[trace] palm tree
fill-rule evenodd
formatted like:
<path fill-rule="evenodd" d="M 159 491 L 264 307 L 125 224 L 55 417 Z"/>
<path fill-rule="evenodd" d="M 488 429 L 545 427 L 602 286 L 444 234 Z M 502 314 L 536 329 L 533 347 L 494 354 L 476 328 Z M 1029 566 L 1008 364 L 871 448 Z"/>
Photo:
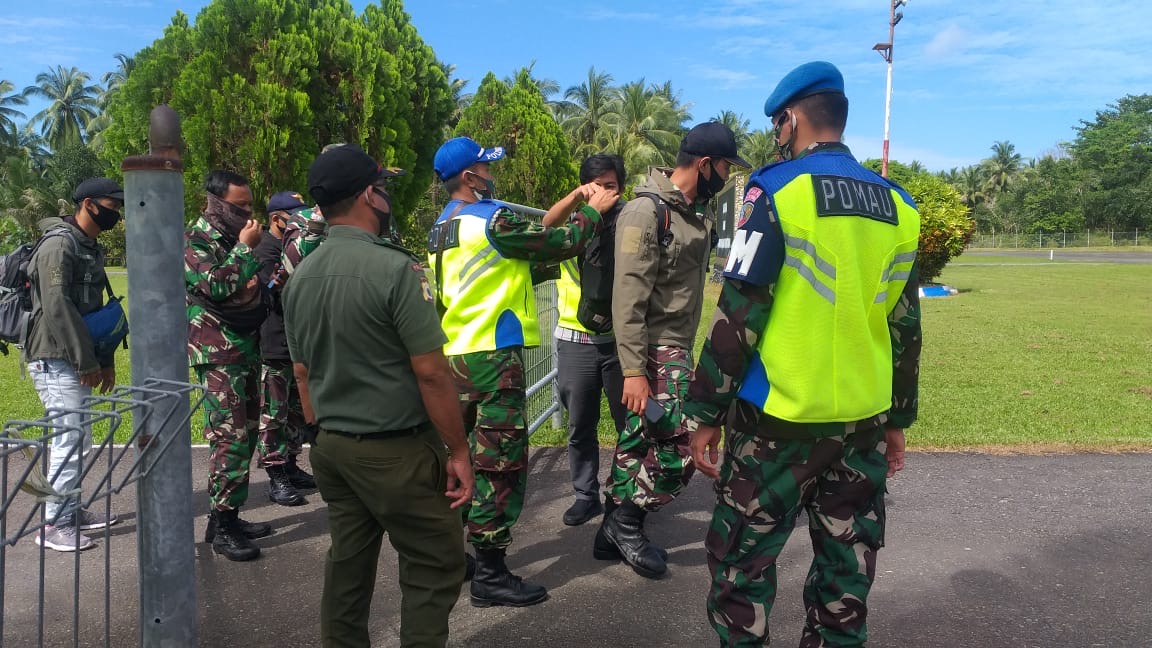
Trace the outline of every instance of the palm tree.
<path fill-rule="evenodd" d="M 914 160 L 908 165 L 908 170 L 912 172 L 917 174 L 926 172 L 926 168 L 923 163 L 918 160 Z"/>
<path fill-rule="evenodd" d="M 654 89 L 645 86 L 644 79 L 625 84 L 617 90 L 615 98 L 604 120 L 610 131 L 608 151 L 624 156 L 626 168 L 630 177 L 643 172 L 645 167 L 651 164 L 673 165 L 677 153 L 682 130 L 680 114 L 665 95 Z"/>
<path fill-rule="evenodd" d="M 741 151 L 745 159 L 756 169 L 780 159 L 773 131 L 767 128 L 761 128 L 749 133 Z"/>
<path fill-rule="evenodd" d="M 989 171 L 988 182 L 988 189 L 991 196 L 995 197 L 1007 189 L 1016 173 L 1020 170 L 1022 156 L 1016 152 L 1014 145 L 1007 141 L 997 141 L 991 148 L 993 156 L 985 161 Z"/>
<path fill-rule="evenodd" d="M 554 109 L 559 102 L 550 100 L 550 97 L 559 93 L 560 89 L 559 83 L 555 80 L 541 77 L 535 77 L 532 73 L 536 62 L 534 59 L 529 65 L 518 70 L 513 75 L 504 77 L 503 81 L 509 88 L 515 85 L 521 74 L 525 74 L 531 86 L 534 86 L 550 109 Z"/>
<path fill-rule="evenodd" d="M 738 147 L 743 148 L 747 143 L 749 132 L 750 121 L 742 116 L 742 115 L 730 110 L 724 110 L 712 119 L 711 121 L 722 123 L 726 126 L 734 133 Z"/>
<path fill-rule="evenodd" d="M 36 85 L 28 86 L 23 93 L 25 97 L 32 96 L 43 98 L 50 102 L 48 106 L 33 117 L 31 123 L 41 123 L 41 133 L 54 149 L 70 143 L 83 143 L 89 122 L 98 114 L 100 107 L 99 97 L 101 89 L 97 84 L 89 84 L 90 76 L 74 67 L 68 69 L 58 66 L 53 70 L 40 73 L 36 78 Z"/>
<path fill-rule="evenodd" d="M 610 74 L 596 71 L 594 66 L 589 68 L 587 79 L 579 85 L 569 87 L 564 94 L 566 107 L 562 108 L 570 114 L 561 121 L 561 125 L 567 135 L 574 154 L 579 158 L 595 153 L 602 147 L 606 137 L 604 131 L 604 119 L 609 110 L 614 93 L 611 84 L 614 78 Z"/>
<path fill-rule="evenodd" d="M 985 174 L 985 168 L 981 165 L 972 165 L 960 170 L 958 179 L 960 185 L 956 188 L 960 191 L 962 200 L 969 208 L 973 209 L 984 200 L 987 181 Z"/>
<path fill-rule="evenodd" d="M 14 84 L 7 80 L 0 80 L 0 130 L 6 130 L 10 126 L 15 127 L 15 120 L 25 118 L 24 113 L 12 107 L 14 106 L 27 104 L 27 98 L 21 94 L 13 94 Z"/>
<path fill-rule="evenodd" d="M 116 91 L 127 81 L 129 74 L 133 71 L 136 62 L 134 57 L 123 53 L 117 53 L 113 56 L 118 62 L 115 70 L 106 73 L 102 75 L 101 80 L 105 87 L 101 98 L 103 107 L 106 107 L 107 103 L 106 99 Z"/>
<path fill-rule="evenodd" d="M 454 107 L 452 112 L 448 119 L 445 138 L 447 139 L 459 120 L 464 110 L 472 102 L 473 94 L 464 92 L 469 80 L 459 78 L 455 76 L 456 65 L 438 62 L 449 81 L 449 88 Z"/>

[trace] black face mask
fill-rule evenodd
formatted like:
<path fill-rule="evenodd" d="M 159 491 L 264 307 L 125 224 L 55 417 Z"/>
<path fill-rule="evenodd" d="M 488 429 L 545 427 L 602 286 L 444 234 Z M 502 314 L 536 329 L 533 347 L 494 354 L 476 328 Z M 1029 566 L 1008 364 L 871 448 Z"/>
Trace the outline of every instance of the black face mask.
<path fill-rule="evenodd" d="M 697 190 L 696 202 L 702 204 L 712 199 L 724 186 L 726 182 L 719 174 L 714 164 L 710 160 L 709 164 L 711 168 L 711 178 L 705 178 L 702 172 L 698 171 Z"/>
<path fill-rule="evenodd" d="M 373 188 L 372 191 L 377 195 L 385 200 L 389 206 L 388 211 L 380 210 L 374 204 L 368 203 L 379 223 L 379 227 L 378 236 L 384 236 L 391 233 L 391 200 L 388 194 L 380 190 Z"/>
<path fill-rule="evenodd" d="M 92 202 L 96 209 L 96 213 L 89 212 L 89 215 L 102 232 L 112 229 L 121 219 L 121 212 L 107 207 L 98 203 Z"/>

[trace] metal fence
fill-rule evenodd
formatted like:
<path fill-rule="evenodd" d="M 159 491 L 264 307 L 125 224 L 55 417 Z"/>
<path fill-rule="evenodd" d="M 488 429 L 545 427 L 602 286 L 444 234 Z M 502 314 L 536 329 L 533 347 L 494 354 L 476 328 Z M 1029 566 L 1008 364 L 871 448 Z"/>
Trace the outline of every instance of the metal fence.
<path fill-rule="evenodd" d="M 526 407 L 530 435 L 550 421 L 552 427 L 558 429 L 562 427 L 562 415 L 556 383 L 557 372 L 555 339 L 553 334 L 558 318 L 557 288 L 553 280 L 535 286 L 535 296 L 540 329 L 541 346 L 526 350 L 524 359 L 526 374 L 525 378 L 528 385 Z"/>
<path fill-rule="evenodd" d="M 0 646 L 115 646 L 136 643 L 139 624 L 138 577 L 118 578 L 112 569 L 113 544 L 122 541 L 137 544 L 131 526 L 131 498 L 119 498 L 130 484 L 147 484 L 153 466 L 179 436 L 185 444 L 190 414 L 203 401 L 203 389 L 195 385 L 152 379 L 139 386 L 118 386 L 106 395 L 88 397 L 77 410 L 53 409 L 36 421 L 8 421 L 0 433 Z M 45 502 L 76 498 L 80 507 L 104 513 L 119 511 L 126 523 L 87 534 L 97 542 L 96 550 L 59 555 L 33 542 L 43 526 L 56 521 L 45 517 Z M 93 433 L 97 440 L 88 452 L 76 450 L 81 488 L 60 493 L 53 488 L 49 459 L 52 443 L 64 435 Z"/>
<path fill-rule="evenodd" d="M 1112 247 L 1135 247 L 1152 245 L 1152 232 L 1144 230 L 1125 231 L 1103 230 L 1073 232 L 1069 231 L 1024 233 L 1018 232 L 988 232 L 975 234 L 969 244 L 969 248 L 989 249 L 994 248 L 1023 248 L 1028 249 Z"/>

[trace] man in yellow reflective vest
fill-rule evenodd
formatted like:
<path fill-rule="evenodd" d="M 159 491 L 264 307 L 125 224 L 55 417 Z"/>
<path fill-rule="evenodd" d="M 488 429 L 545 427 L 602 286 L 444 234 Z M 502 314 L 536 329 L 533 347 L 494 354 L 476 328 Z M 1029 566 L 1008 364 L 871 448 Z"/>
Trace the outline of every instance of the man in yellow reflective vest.
<path fill-rule="evenodd" d="M 903 189 L 859 165 L 841 141 L 848 109 L 841 73 L 830 63 L 813 61 L 787 74 L 764 105 L 784 161 L 762 168 L 750 177 L 725 270 L 725 283 L 685 407 L 696 465 L 702 473 L 718 480 L 717 502 L 705 543 L 712 582 L 707 601 L 709 617 L 724 646 L 764 646 L 769 640 L 767 621 L 776 593 L 776 560 L 803 509 L 807 514 L 815 557 L 803 593 L 807 615 L 800 646 L 863 646 L 866 641 L 867 596 L 875 576 L 877 552 L 884 542 L 886 480 L 904 467 L 904 429 L 915 421 L 921 332 L 915 260 L 921 223 L 914 202 Z M 721 422 L 728 427 L 723 462 L 717 465 Z"/>
<path fill-rule="evenodd" d="M 606 398 L 617 434 L 624 428 L 626 410 L 622 402 L 623 379 L 612 333 L 595 333 L 580 323 L 577 313 L 581 295 L 581 274 L 584 255 L 561 262 L 561 276 L 558 282 L 558 322 L 555 332 L 557 355 L 557 386 L 561 403 L 568 412 L 568 455 L 571 479 L 576 500 L 565 512 L 562 519 L 566 526 L 579 526 L 604 511 L 600 501 L 598 425 L 601 413 L 601 394 Z M 617 192 L 622 190 L 625 177 L 624 162 L 620 156 L 601 153 L 589 157 L 582 162 L 579 172 L 580 185 L 550 208 L 542 221 L 545 226 L 560 225 L 600 187 Z M 619 202 L 603 215 L 606 228 L 614 220 L 624 203 Z"/>
<path fill-rule="evenodd" d="M 512 540 L 511 530 L 522 509 L 527 480 L 528 440 L 525 412 L 525 382 L 522 349 L 540 345 L 532 277 L 534 263 L 563 261 L 579 254 L 599 229 L 602 212 L 614 207 L 619 193 L 600 188 L 593 193 L 585 206 L 562 227 L 547 228 L 527 221 L 493 197 L 495 182 L 489 165 L 505 156 L 502 147 L 486 149 L 467 137 L 457 137 L 443 144 L 434 156 L 434 169 L 451 197 L 429 236 L 429 259 L 436 276 L 436 296 L 448 342 L 445 348 L 456 380 L 476 474 L 476 486 L 467 517 L 467 535 L 476 552 L 476 565 L 470 591 L 473 606 L 530 606 L 548 599 L 547 590 L 510 573 L 505 564 L 505 553 Z"/>

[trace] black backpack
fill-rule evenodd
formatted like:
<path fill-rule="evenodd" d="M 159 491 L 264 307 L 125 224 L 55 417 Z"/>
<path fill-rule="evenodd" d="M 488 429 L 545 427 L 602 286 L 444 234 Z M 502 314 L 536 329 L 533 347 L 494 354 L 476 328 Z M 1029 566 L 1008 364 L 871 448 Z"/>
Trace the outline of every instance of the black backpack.
<path fill-rule="evenodd" d="M 613 285 L 616 217 L 604 223 L 601 231 L 587 246 L 583 255 L 580 280 L 581 294 L 576 316 L 580 324 L 595 334 L 605 334 L 612 330 L 611 308 Z M 635 194 L 651 199 L 655 203 L 657 220 L 657 236 L 661 247 L 669 247 L 674 240 L 670 227 L 670 208 L 657 194 L 644 192 Z"/>
<path fill-rule="evenodd" d="M 31 310 L 31 286 L 27 268 L 37 245 L 22 244 L 6 256 L 0 256 L 0 353 L 8 355 L 8 344 L 19 344 L 27 319 L 27 315 Z"/>

